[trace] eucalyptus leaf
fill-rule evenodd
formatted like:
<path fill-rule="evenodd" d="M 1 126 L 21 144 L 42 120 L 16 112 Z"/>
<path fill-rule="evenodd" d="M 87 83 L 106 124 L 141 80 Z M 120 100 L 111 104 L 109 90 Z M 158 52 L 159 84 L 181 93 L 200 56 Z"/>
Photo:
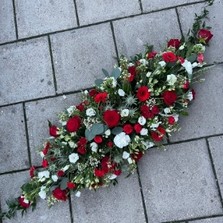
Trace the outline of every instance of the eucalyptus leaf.
<path fill-rule="evenodd" d="M 112 129 L 112 134 L 116 135 L 122 132 L 123 131 L 122 127 L 116 127 Z"/>
<path fill-rule="evenodd" d="M 192 63 L 196 61 L 197 57 L 197 54 L 193 54 L 195 53 L 192 54 L 186 59 Z"/>
<path fill-rule="evenodd" d="M 87 129 L 85 131 L 85 136 L 89 142 L 90 141 L 95 137 L 95 136 L 91 130 Z"/>
<path fill-rule="evenodd" d="M 102 68 L 102 71 L 105 76 L 108 77 L 110 76 L 107 70 L 106 70 Z"/>
<path fill-rule="evenodd" d="M 104 132 L 104 124 L 96 123 L 97 124 L 93 124 L 91 128 L 91 130 L 95 136 L 98 135 L 105 133 Z"/>
<path fill-rule="evenodd" d="M 103 79 L 96 79 L 95 81 L 95 85 L 98 86 L 102 84 L 103 83 Z"/>
<path fill-rule="evenodd" d="M 121 72 L 119 68 L 114 68 L 111 75 L 113 77 L 116 79 L 120 76 Z"/>
<path fill-rule="evenodd" d="M 70 180 L 67 178 L 63 178 L 60 183 L 60 186 L 61 190 L 65 190 L 67 187 L 67 182 Z"/>

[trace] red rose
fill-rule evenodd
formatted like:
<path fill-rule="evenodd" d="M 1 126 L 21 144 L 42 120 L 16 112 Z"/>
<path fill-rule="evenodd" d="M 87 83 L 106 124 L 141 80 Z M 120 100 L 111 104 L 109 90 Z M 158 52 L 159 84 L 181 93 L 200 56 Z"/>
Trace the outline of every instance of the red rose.
<path fill-rule="evenodd" d="M 151 112 L 155 115 L 159 114 L 160 111 L 158 106 L 156 105 L 154 105 L 151 110 Z"/>
<path fill-rule="evenodd" d="M 103 113 L 103 118 L 104 122 L 108 125 L 109 128 L 116 127 L 118 124 L 120 120 L 120 116 L 118 112 L 115 110 L 108 110 Z"/>
<path fill-rule="evenodd" d="M 142 129 L 142 126 L 138 123 L 137 122 L 134 126 L 134 129 L 137 134 L 139 134 Z"/>
<path fill-rule="evenodd" d="M 172 52 L 164 52 L 162 55 L 163 60 L 166 62 L 175 62 L 177 60 L 177 56 Z"/>
<path fill-rule="evenodd" d="M 94 175 L 97 177 L 103 177 L 106 173 L 105 174 L 104 170 L 102 170 L 95 168 L 94 171 Z"/>
<path fill-rule="evenodd" d="M 132 154 L 131 156 L 132 158 L 133 159 L 137 162 L 138 161 L 142 158 L 143 154 L 141 151 L 140 152 Z"/>
<path fill-rule="evenodd" d="M 157 52 L 153 51 L 147 54 L 147 59 L 153 59 L 157 54 Z"/>
<path fill-rule="evenodd" d="M 49 164 L 47 160 L 43 159 L 42 163 L 42 167 L 47 168 Z"/>
<path fill-rule="evenodd" d="M 128 79 L 129 82 L 131 82 L 135 79 L 136 73 L 136 67 L 134 66 L 132 66 L 128 68 L 128 73 L 129 71 L 130 75 Z"/>
<path fill-rule="evenodd" d="M 33 166 L 31 167 L 30 168 L 29 173 L 31 178 L 33 178 L 35 175 L 35 170 L 36 170 L 34 166 Z"/>
<path fill-rule="evenodd" d="M 143 116 L 148 119 L 150 119 L 154 118 L 154 114 L 150 111 L 150 108 L 146 105 L 142 105 L 140 108 L 140 109 L 142 116 Z"/>
<path fill-rule="evenodd" d="M 58 178 L 59 177 L 62 177 L 64 175 L 64 171 L 63 170 L 59 170 L 57 173 Z"/>
<path fill-rule="evenodd" d="M 68 132 L 75 132 L 79 129 L 81 124 L 81 120 L 79 116 L 74 116 L 68 120 L 66 127 Z"/>
<path fill-rule="evenodd" d="M 163 94 L 163 99 L 166 105 L 170 106 L 174 104 L 175 103 L 177 99 L 177 95 L 175 91 L 165 91 Z"/>
<path fill-rule="evenodd" d="M 179 39 L 171 39 L 172 40 L 169 40 L 168 44 L 167 44 L 169 48 L 171 46 L 177 49 L 179 48 L 181 43 Z"/>
<path fill-rule="evenodd" d="M 204 54 L 203 53 L 199 53 L 197 57 L 197 60 L 201 65 L 204 61 Z"/>
<path fill-rule="evenodd" d="M 49 132 L 50 136 L 56 137 L 60 134 L 58 134 L 58 129 L 55 125 L 51 125 L 49 128 Z"/>
<path fill-rule="evenodd" d="M 99 92 L 95 89 L 91 89 L 89 92 L 89 94 L 92 98 L 93 97 Z"/>
<path fill-rule="evenodd" d="M 94 100 L 96 103 L 105 102 L 107 98 L 108 94 L 107 92 L 101 92 L 103 93 L 98 93 L 94 98 Z"/>
<path fill-rule="evenodd" d="M 72 182 L 67 182 L 67 188 L 72 189 L 74 189 L 76 186 L 77 185 Z"/>
<path fill-rule="evenodd" d="M 127 134 L 131 134 L 133 132 L 133 128 L 131 124 L 125 124 L 123 127 L 123 131 Z"/>
<path fill-rule="evenodd" d="M 206 44 L 210 41 L 213 36 L 213 35 L 209 30 L 205 29 L 200 29 L 198 33 L 198 39 L 202 42 L 206 43 Z"/>
<path fill-rule="evenodd" d="M 171 126 L 172 125 L 175 123 L 175 118 L 173 116 L 169 116 L 171 117 L 168 117 L 168 122 Z"/>
<path fill-rule="evenodd" d="M 120 170 L 115 170 L 113 173 L 118 176 L 123 172 Z"/>
<path fill-rule="evenodd" d="M 94 141 L 98 144 L 102 143 L 103 140 L 101 136 L 98 135 L 94 137 Z"/>
<path fill-rule="evenodd" d="M 147 86 L 142 86 L 138 89 L 137 93 L 137 97 L 139 100 L 139 101 L 143 102 L 141 101 L 146 101 L 148 98 L 149 100 L 150 94 L 149 90 Z"/>
<path fill-rule="evenodd" d="M 154 131 L 151 132 L 151 136 L 154 141 L 158 142 L 162 140 L 166 132 L 164 128 L 160 126 L 158 127 L 156 132 Z"/>
<path fill-rule="evenodd" d="M 81 103 L 75 107 L 81 112 L 84 110 L 84 103 Z"/>
<path fill-rule="evenodd" d="M 86 154 L 87 151 L 85 147 L 83 146 L 79 147 L 78 146 L 77 152 L 82 155 Z"/>
<path fill-rule="evenodd" d="M 45 145 L 44 150 L 43 148 L 42 153 L 45 155 L 43 156 L 47 155 L 48 151 L 50 147 L 50 143 L 48 141 Z"/>
<path fill-rule="evenodd" d="M 113 142 L 111 141 L 110 140 L 107 144 L 108 147 L 111 148 L 113 147 Z"/>
<path fill-rule="evenodd" d="M 25 196 L 21 196 L 18 198 L 18 202 L 21 207 L 25 208 L 25 209 L 30 207 L 30 202 L 27 203 L 24 197 Z"/>
<path fill-rule="evenodd" d="M 66 190 L 63 190 L 59 188 L 55 188 L 57 189 L 54 189 L 52 193 L 54 197 L 58 200 L 66 201 L 67 197 Z"/>
<path fill-rule="evenodd" d="M 78 141 L 77 144 L 79 147 L 84 146 L 87 144 L 87 139 L 85 137 L 81 137 Z"/>

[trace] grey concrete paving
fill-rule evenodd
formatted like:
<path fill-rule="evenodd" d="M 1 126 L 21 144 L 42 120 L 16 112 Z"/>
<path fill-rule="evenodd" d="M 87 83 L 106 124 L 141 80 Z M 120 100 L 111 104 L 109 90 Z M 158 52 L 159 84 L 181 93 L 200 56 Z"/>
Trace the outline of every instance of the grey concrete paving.
<path fill-rule="evenodd" d="M 0 157 L 0 206 L 4 209 L 6 199 L 19 195 L 19 187 L 28 179 L 29 158 L 34 165 L 40 165 L 41 159 L 35 154 L 35 149 L 42 145 L 44 139 L 48 137 L 47 118 L 57 125 L 56 115 L 66 107 L 79 103 L 79 90 L 93 86 L 94 80 L 102 76 L 101 67 L 111 71 L 117 55 L 126 54 L 130 56 L 141 51 L 146 43 L 155 44 L 155 49 L 159 50 L 169 38 L 177 38 L 181 37 L 180 26 L 185 34 L 192 23 L 195 12 L 199 12 L 203 5 L 192 0 L 149 0 L 114 1 L 60 0 L 0 0 Z M 139 176 L 136 174 L 127 179 L 120 177 L 118 187 L 104 188 L 96 192 L 90 191 L 83 191 L 82 196 L 78 198 L 72 196 L 71 203 L 62 203 L 48 210 L 46 202 L 42 201 L 38 204 L 37 209 L 34 213 L 30 213 L 23 218 L 18 215 L 14 220 L 2 222 L 31 223 L 49 223 L 54 222 L 77 223 L 115 223 L 119 222 L 144 223 L 156 223 L 177 221 L 183 223 L 223 223 L 223 204 L 222 200 L 223 186 L 223 163 L 222 159 L 223 137 L 222 111 L 223 107 L 223 83 L 223 51 L 222 45 L 223 27 L 222 18 L 223 0 L 216 0 L 214 4 L 210 9 L 210 19 L 209 24 L 213 26 L 214 37 L 205 56 L 209 63 L 216 61 L 218 65 L 206 72 L 204 83 L 195 85 L 196 99 L 190 108 L 190 116 L 180 119 L 182 130 L 171 137 L 166 151 L 153 149 L 148 152 L 139 164 Z M 65 100 L 63 94 L 67 96 Z"/>

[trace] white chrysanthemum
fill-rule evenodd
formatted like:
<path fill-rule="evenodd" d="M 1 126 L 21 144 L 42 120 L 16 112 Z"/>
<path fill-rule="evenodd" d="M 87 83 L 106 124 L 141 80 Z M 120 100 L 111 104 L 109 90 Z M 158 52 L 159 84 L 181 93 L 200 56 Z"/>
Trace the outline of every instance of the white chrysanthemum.
<path fill-rule="evenodd" d="M 118 89 L 118 92 L 119 96 L 123 97 L 124 95 L 125 97 L 125 93 L 124 90 L 120 89 Z"/>
<path fill-rule="evenodd" d="M 177 79 L 176 75 L 172 74 L 168 75 L 167 76 L 167 81 L 169 85 L 174 85 L 176 83 Z"/>
<path fill-rule="evenodd" d="M 128 135 L 123 132 L 122 132 L 118 134 L 117 134 L 114 139 L 114 141 L 115 145 L 119 148 L 124 148 L 122 147 L 128 146 L 131 141 L 130 137 L 128 136 L 130 135 Z"/>
<path fill-rule="evenodd" d="M 182 65 L 186 70 L 189 75 L 192 75 L 193 71 L 192 65 L 190 61 L 187 60 L 186 59 Z"/>
<path fill-rule="evenodd" d="M 97 152 L 98 148 L 98 147 L 97 143 L 93 142 L 90 144 L 91 149 L 93 152 Z"/>
<path fill-rule="evenodd" d="M 46 192 L 45 191 L 46 187 L 45 186 L 41 186 L 40 191 L 38 194 L 39 195 L 41 199 L 46 199 Z"/>
<path fill-rule="evenodd" d="M 88 108 L 86 111 L 86 115 L 90 117 L 92 117 L 96 115 L 96 111 L 92 108 Z"/>
<path fill-rule="evenodd" d="M 141 116 L 138 118 L 138 123 L 143 126 L 144 125 L 146 124 L 146 120 L 145 117 Z"/>
<path fill-rule="evenodd" d="M 144 128 L 142 128 L 140 132 L 140 136 L 141 134 L 143 136 L 148 135 L 148 129 Z"/>
<path fill-rule="evenodd" d="M 57 182 L 58 180 L 58 176 L 56 175 L 52 175 L 51 177 L 54 182 Z"/>
<path fill-rule="evenodd" d="M 130 155 L 128 152 L 124 151 L 122 157 L 123 159 L 127 159 L 131 156 Z"/>
<path fill-rule="evenodd" d="M 129 109 L 123 109 L 121 112 L 121 117 L 128 117 L 129 113 Z"/>
<path fill-rule="evenodd" d="M 45 180 L 45 178 L 49 178 L 50 176 L 50 172 L 46 170 L 47 171 L 42 171 L 38 172 L 38 178 L 41 180 Z"/>
<path fill-rule="evenodd" d="M 69 159 L 70 163 L 74 163 L 72 164 L 76 163 L 79 158 L 79 155 L 77 153 L 73 153 L 69 155 Z"/>
<path fill-rule="evenodd" d="M 164 61 L 160 61 L 159 64 L 161 67 L 165 67 L 166 66 L 166 62 Z"/>

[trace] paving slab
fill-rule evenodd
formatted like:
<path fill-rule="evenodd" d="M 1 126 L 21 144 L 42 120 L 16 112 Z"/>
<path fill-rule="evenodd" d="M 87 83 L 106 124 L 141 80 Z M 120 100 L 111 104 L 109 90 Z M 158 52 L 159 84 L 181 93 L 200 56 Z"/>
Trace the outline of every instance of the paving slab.
<path fill-rule="evenodd" d="M 58 92 L 66 92 L 78 90 L 87 88 L 93 86 L 94 81 L 99 78 L 104 77 L 101 70 L 103 68 L 108 69 L 106 70 L 111 71 L 115 61 L 114 57 L 116 57 L 114 44 L 109 22 L 108 24 L 103 24 L 89 27 L 67 32 L 56 34 L 51 36 L 52 48 L 55 67 L 56 78 L 57 82 Z"/>
<path fill-rule="evenodd" d="M 211 218 L 198 220 L 194 221 L 190 221 L 190 223 L 222 223 L 223 221 L 223 217 L 214 217 L 216 218 Z"/>
<path fill-rule="evenodd" d="M 43 200 L 39 202 L 38 202 L 37 206 L 34 212 L 33 213 L 30 209 L 22 218 L 19 212 L 18 212 L 16 217 L 10 220 L 3 220 L 3 223 L 52 223 L 50 222 L 57 223 L 71 223 L 70 219 L 69 206 L 68 202 L 64 203 L 60 203 L 56 204 L 53 208 L 49 209 L 47 206 L 47 201 Z M 11 198 L 19 197 L 21 195 L 20 192 L 20 186 L 28 181 L 29 177 L 29 174 L 27 170 L 26 172 L 22 172 L 18 173 L 4 175 L 0 176 L 0 182 L 1 180 L 0 189 L 1 206 L 3 210 L 6 210 L 6 206 L 5 201 Z"/>
<path fill-rule="evenodd" d="M 18 34 L 19 38 L 24 38 L 28 37 L 42 34 L 56 31 L 76 27 L 77 25 L 75 11 L 74 4 L 73 0 L 59 0 L 55 1 L 51 0 L 15 0 L 16 11 L 18 28 Z"/>
<path fill-rule="evenodd" d="M 108 0 L 100 0 L 96 1 L 92 0 L 76 0 L 77 8 L 80 24 L 80 25 L 84 25 L 98 22 L 122 17 L 141 13 L 140 8 L 139 1 L 137 0 L 131 0 L 131 4 L 129 4 L 129 0 L 121 0 L 123 1 L 115 0 L 112 1 Z"/>
<path fill-rule="evenodd" d="M 181 36 L 176 14 L 175 10 L 171 10 L 163 11 L 155 13 L 148 14 L 120 20 L 114 22 L 114 28 L 116 39 L 119 55 L 126 55 L 131 56 L 137 53 L 142 53 L 145 49 L 145 44 L 150 44 L 148 45 L 154 44 L 155 50 L 159 50 L 165 46 L 165 42 L 167 42 L 168 38 L 180 38 Z M 167 23 L 164 21 L 169 21 Z M 163 24 L 165 23 L 165 27 Z"/>
<path fill-rule="evenodd" d="M 222 85 L 223 79 L 223 64 L 217 65 L 206 72 L 204 76 L 205 82 L 200 83 L 195 85 L 196 97 L 194 101 L 189 108 L 189 117 L 181 117 L 179 123 L 182 129 L 178 132 L 174 133 L 170 139 L 170 141 L 179 141 L 189 139 L 202 137 L 210 135 L 219 134 L 223 133 L 222 123 L 223 115 L 222 111 L 223 109 L 223 97 L 222 99 L 223 91 Z"/>
<path fill-rule="evenodd" d="M 13 10 L 13 6 L 12 1 L 6 0 L 1 0 L 0 3 L 0 43 L 11 41 L 16 39 L 15 28 Z"/>
<path fill-rule="evenodd" d="M 0 105 L 22 101 L 55 94 L 55 91 L 53 83 L 52 67 L 50 58 L 47 38 L 39 38 L 31 40 L 5 45 L 0 47 L 0 68 L 1 72 L 0 79 Z"/>
<path fill-rule="evenodd" d="M 59 124 L 58 120 L 57 115 L 65 109 L 72 105 L 76 105 L 80 100 L 80 94 L 76 94 L 67 96 L 65 100 L 64 97 L 60 96 L 55 98 L 40 100 L 34 102 L 26 103 L 25 107 L 26 109 L 29 138 L 31 153 L 32 164 L 35 165 L 40 165 L 41 163 L 41 158 L 39 154 L 38 153 L 38 149 L 42 146 L 45 141 L 49 136 L 48 120 L 52 122 L 52 124 L 58 125 Z"/>
<path fill-rule="evenodd" d="M 208 140 L 210 147 L 211 152 L 213 159 L 213 161 L 215 168 L 218 180 L 222 196 L 223 194 L 223 163 L 222 159 L 223 155 L 223 136 L 218 136 L 220 137 L 213 137 L 208 139 Z"/>
<path fill-rule="evenodd" d="M 118 185 L 114 186 L 112 185 L 108 188 L 101 188 L 95 192 L 87 190 L 83 191 L 80 198 L 74 197 L 73 195 L 72 201 L 74 222 L 83 223 L 92 223 L 96 222 L 101 223 L 119 223 L 117 222 L 126 223 L 145 223 L 144 211 L 143 210 L 140 191 L 137 175 L 135 174 L 127 178 L 122 176 L 118 178 Z"/>
<path fill-rule="evenodd" d="M 28 152 L 27 148 L 26 137 L 24 119 L 23 108 L 21 104 L 0 108 L 0 137 L 0 162 L 1 164 L 0 169 L 0 173 L 29 167 L 28 156 Z M 17 155 L 20 154 L 20 156 Z"/>
<path fill-rule="evenodd" d="M 162 0 L 141 0 L 143 8 L 143 11 L 146 12 L 157 10 L 158 10 L 179 5 L 183 4 L 192 3 L 195 1 L 193 0 L 170 0 L 166 1 Z"/>
<path fill-rule="evenodd" d="M 210 42 L 210 49 L 208 49 L 206 55 L 205 53 L 206 59 L 209 63 L 218 62 L 223 62 L 223 49 L 222 45 L 223 27 L 223 12 L 222 14 L 223 6 L 223 1 L 219 0 L 215 0 L 214 5 L 208 8 L 209 12 L 209 17 L 210 19 L 206 21 L 206 24 L 212 27 L 212 32 L 214 36 L 212 40 Z M 180 7 L 178 8 L 180 20 L 184 34 L 186 35 L 189 29 L 192 27 L 194 16 L 192 16 L 196 13 L 201 12 L 201 10 L 204 5 L 205 4 L 196 4 L 190 6 Z M 191 16 L 187 16 L 190 14 Z"/>
<path fill-rule="evenodd" d="M 154 223 L 166 221 L 171 221 L 212 215 L 217 214 L 222 214 L 223 212 L 218 193 L 217 187 L 211 165 L 205 140 L 198 140 L 196 141 L 166 146 L 166 151 L 155 149 L 149 151 L 141 161 L 139 164 L 139 169 L 148 217 L 150 223 Z"/>

